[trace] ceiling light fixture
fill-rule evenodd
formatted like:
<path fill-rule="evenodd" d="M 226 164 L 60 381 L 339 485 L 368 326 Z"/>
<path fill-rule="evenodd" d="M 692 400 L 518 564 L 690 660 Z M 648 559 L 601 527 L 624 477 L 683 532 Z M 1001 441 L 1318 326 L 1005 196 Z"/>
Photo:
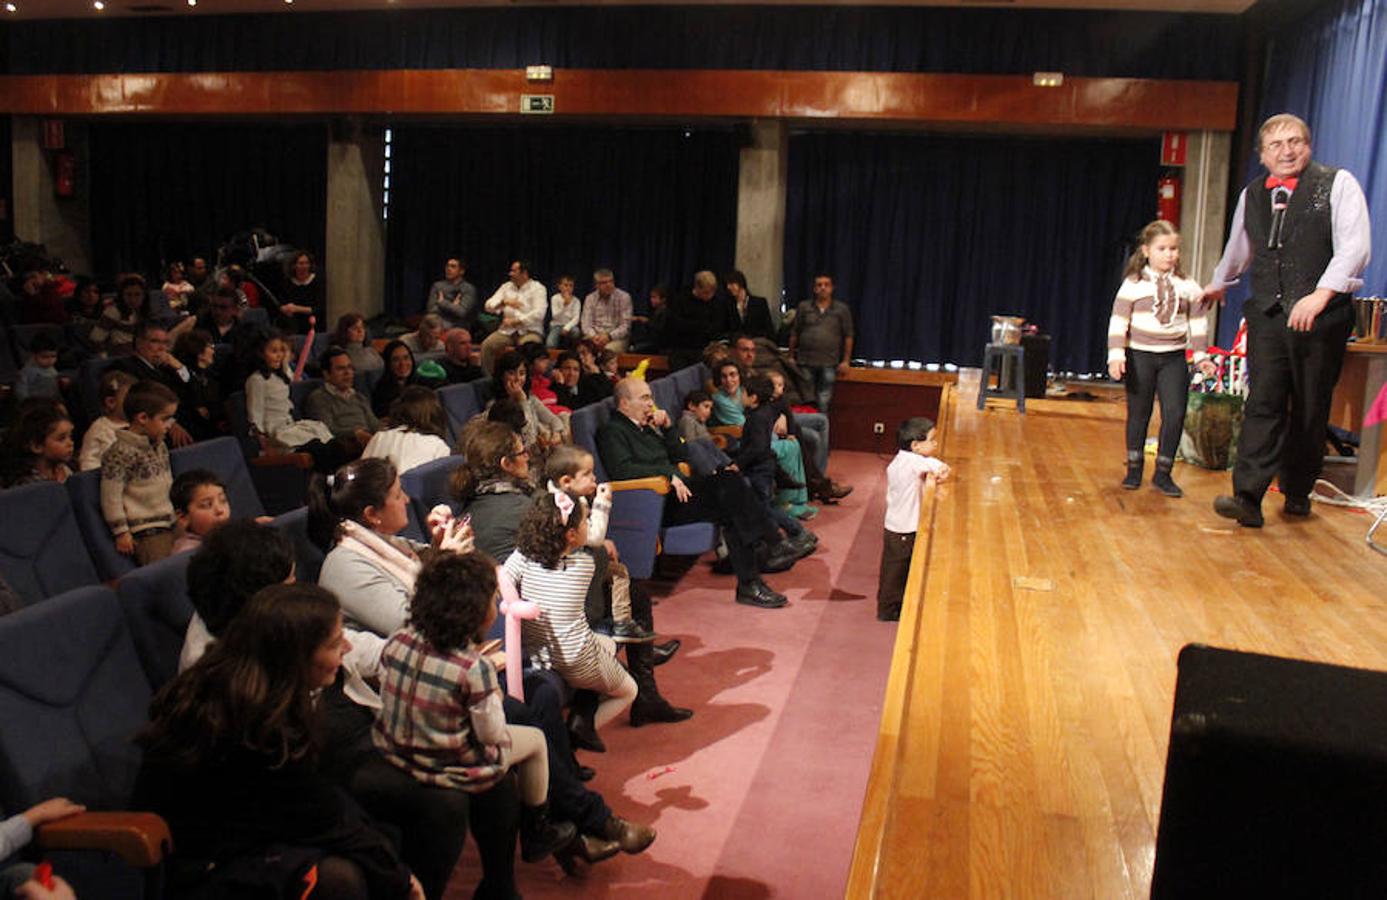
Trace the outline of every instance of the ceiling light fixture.
<path fill-rule="evenodd" d="M 93 4 L 94 9 L 98 11 L 104 10 L 105 6 L 104 2 L 101 0 L 96 0 Z"/>
<path fill-rule="evenodd" d="M 195 7 L 197 4 L 197 0 L 187 0 L 187 5 L 191 7 Z"/>
<path fill-rule="evenodd" d="M 7 2 L 5 5 L 5 10 L 10 13 L 14 13 L 17 12 L 17 6 L 11 2 Z"/>

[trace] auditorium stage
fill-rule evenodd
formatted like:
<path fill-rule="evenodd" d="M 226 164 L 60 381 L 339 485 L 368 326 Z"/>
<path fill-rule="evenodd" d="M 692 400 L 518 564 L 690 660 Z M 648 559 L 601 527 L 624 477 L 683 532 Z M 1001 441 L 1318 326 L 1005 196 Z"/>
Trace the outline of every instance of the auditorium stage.
<path fill-rule="evenodd" d="M 1167 499 L 1144 484 L 1140 492 L 1121 491 L 1124 410 L 1121 392 L 1099 393 L 1096 401 L 1029 400 L 1023 416 L 1007 401 L 976 410 L 976 372 L 945 395 L 943 455 L 955 476 L 936 493 L 923 571 L 911 575 L 915 596 L 901 623 L 847 894 L 851 897 L 1147 897 L 1150 887 L 1178 650 L 1190 642 L 1387 670 L 1387 558 L 1365 546 L 1366 514 L 1317 504 L 1308 521 L 1284 519 L 1279 494 L 1268 495 L 1264 530 L 1246 530 L 1211 513 L 1212 498 L 1229 488 L 1229 474 L 1176 466 L 1185 499 Z"/>

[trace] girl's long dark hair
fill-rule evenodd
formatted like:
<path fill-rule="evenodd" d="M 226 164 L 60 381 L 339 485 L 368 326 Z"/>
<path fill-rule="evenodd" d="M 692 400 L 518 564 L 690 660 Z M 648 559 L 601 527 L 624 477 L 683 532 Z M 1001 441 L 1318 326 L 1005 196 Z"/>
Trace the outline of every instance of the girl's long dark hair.
<path fill-rule="evenodd" d="M 398 474 L 394 465 L 386 458 L 362 458 L 342 466 L 332 475 L 330 485 L 328 476 L 316 473 L 309 482 L 307 501 L 308 512 L 307 529 L 309 538 L 325 552 L 330 551 L 340 538 L 342 521 L 349 520 L 360 522 L 365 509 L 370 506 L 381 508 Z"/>
<path fill-rule="evenodd" d="M 313 656 L 330 638 L 340 617 L 339 603 L 331 592 L 310 583 L 270 586 L 258 592 L 236 616 L 199 661 L 160 690 L 151 703 L 149 724 L 136 739 L 148 756 L 181 766 L 215 765 L 239 749 L 263 757 L 273 769 L 314 756 L 315 750 L 314 673 Z"/>
<path fill-rule="evenodd" d="M 33 445 L 44 443 L 53 429 L 62 423 L 71 421 L 68 415 L 56 402 L 40 402 L 22 411 L 0 442 L 0 486 L 6 487 L 32 474 L 38 462 L 38 455 L 33 449 Z"/>

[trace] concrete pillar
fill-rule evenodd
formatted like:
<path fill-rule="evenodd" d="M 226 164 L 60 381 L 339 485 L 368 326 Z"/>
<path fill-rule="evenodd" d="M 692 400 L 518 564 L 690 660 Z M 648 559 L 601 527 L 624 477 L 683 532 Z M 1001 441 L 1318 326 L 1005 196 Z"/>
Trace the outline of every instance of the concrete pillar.
<path fill-rule="evenodd" d="M 1181 261 L 1186 272 L 1201 284 L 1206 284 L 1221 256 L 1226 236 L 1227 218 L 1231 213 L 1227 206 L 1232 134 L 1205 130 L 1191 133 L 1188 142 L 1181 208 Z M 1212 341 L 1217 335 L 1217 317 L 1219 309 L 1216 305 L 1209 313 L 1209 333 Z"/>
<path fill-rule="evenodd" d="M 751 124 L 751 145 L 741 150 L 738 192 L 736 267 L 746 274 L 750 291 L 767 299 L 778 328 L 783 281 L 783 254 L 785 235 L 788 129 L 782 120 L 757 120 Z"/>
<path fill-rule="evenodd" d="M 326 245 L 323 254 L 326 277 L 328 322 L 319 324 L 320 329 L 330 329 L 340 315 L 349 311 L 360 312 L 369 319 L 384 309 L 385 233 L 382 212 L 382 193 L 384 150 L 383 136 L 379 131 L 363 129 L 358 121 L 334 123 L 327 147 Z"/>
<path fill-rule="evenodd" d="M 73 197 L 59 198 L 54 191 L 54 152 L 43 149 L 41 123 L 38 118 L 15 116 L 12 120 L 11 135 L 13 175 L 13 223 L 16 236 L 22 240 L 44 244 L 50 255 L 60 258 L 72 273 L 86 274 L 91 272 L 89 147 L 86 128 L 79 123 L 66 122 L 64 130 L 67 149 L 76 155 L 77 166 Z"/>

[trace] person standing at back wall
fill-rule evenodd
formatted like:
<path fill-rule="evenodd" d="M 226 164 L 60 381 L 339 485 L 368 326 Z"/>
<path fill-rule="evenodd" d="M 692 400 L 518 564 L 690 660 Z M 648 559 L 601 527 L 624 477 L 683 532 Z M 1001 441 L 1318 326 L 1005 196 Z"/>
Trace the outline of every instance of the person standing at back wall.
<path fill-rule="evenodd" d="M 1286 516 L 1303 517 L 1310 515 L 1309 495 L 1321 471 L 1330 403 L 1353 324 L 1352 293 L 1363 286 L 1361 275 L 1369 262 L 1371 241 L 1368 208 L 1362 189 L 1352 173 L 1313 162 L 1309 125 L 1294 115 L 1280 114 L 1267 119 L 1258 132 L 1260 159 L 1268 174 L 1249 183 L 1238 198 L 1226 249 L 1205 291 L 1206 298 L 1219 298 L 1249 270 L 1252 294 L 1243 308 L 1247 324 L 1247 360 L 1250 385 L 1233 476 L 1233 494 L 1216 497 L 1214 511 L 1247 527 L 1262 527 L 1261 501 L 1273 478 L 1278 476 Z"/>
<path fill-rule="evenodd" d="M 819 412 L 829 414 L 836 378 L 848 373 L 854 341 L 853 317 L 848 305 L 833 297 L 834 283 L 832 275 L 821 273 L 815 276 L 813 284 L 814 297 L 799 304 L 791 330 L 789 345 L 789 355 L 813 380 Z"/>

